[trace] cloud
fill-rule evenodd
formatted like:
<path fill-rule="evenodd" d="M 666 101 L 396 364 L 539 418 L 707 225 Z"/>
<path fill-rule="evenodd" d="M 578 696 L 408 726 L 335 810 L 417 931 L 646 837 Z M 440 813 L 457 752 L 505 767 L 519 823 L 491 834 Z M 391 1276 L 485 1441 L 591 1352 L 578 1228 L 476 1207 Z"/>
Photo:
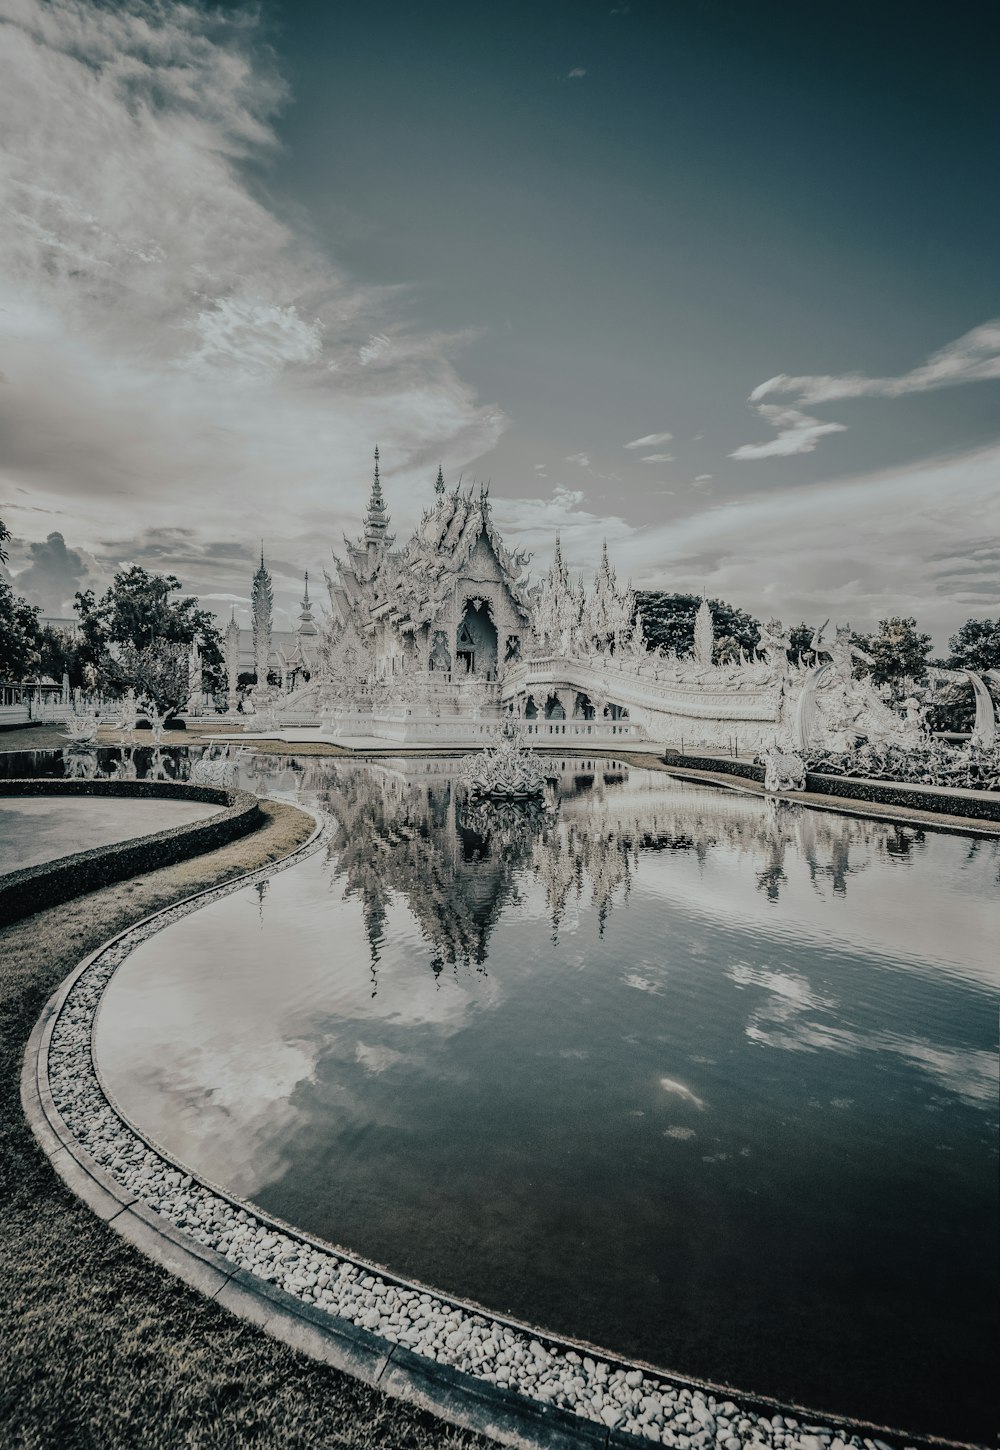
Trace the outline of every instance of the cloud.
<path fill-rule="evenodd" d="M 215 300 L 208 309 L 199 313 L 190 325 L 201 345 L 180 364 L 191 369 L 228 368 L 237 376 L 250 380 L 268 380 L 276 377 L 287 365 L 313 363 L 322 353 L 322 324 L 317 320 L 307 324 L 293 306 L 283 306 L 250 297 L 227 297 Z"/>
<path fill-rule="evenodd" d="M 569 71 L 567 78 L 574 79 L 581 79 L 587 76 L 588 72 L 584 67 L 575 67 Z"/>
<path fill-rule="evenodd" d="M 774 405 L 760 404 L 756 409 L 765 422 L 777 429 L 777 437 L 765 443 L 741 445 L 728 456 L 738 460 L 750 460 L 774 457 L 785 457 L 814 451 L 819 438 L 825 435 L 846 430 L 846 426 L 835 422 L 824 423 L 817 419 L 793 409 Z"/>
<path fill-rule="evenodd" d="M 858 373 L 837 376 L 825 375 L 792 376 L 780 374 L 757 386 L 750 395 L 751 403 L 776 394 L 793 396 L 798 403 L 807 405 L 867 396 L 893 398 L 973 381 L 1000 379 L 1000 319 L 993 319 L 971 330 L 931 355 L 925 363 L 899 376 L 871 377 Z"/>
<path fill-rule="evenodd" d="M 186 520 L 206 538 L 261 537 L 317 567 L 324 561 L 315 543 L 354 529 L 366 497 L 372 446 L 380 443 L 397 528 L 430 497 L 439 460 L 458 469 L 494 445 L 507 423 L 500 409 L 481 404 L 455 367 L 470 334 L 417 331 L 408 287 L 379 288 L 353 280 L 314 240 L 307 223 L 289 222 L 270 203 L 260 177 L 279 152 L 271 121 L 289 95 L 248 9 L 203 8 L 164 0 L 132 0 L 114 7 L 80 0 L 7 0 L 0 39 L 4 62 L 0 109 L 5 157 L 0 183 L 0 341 L 7 380 L 0 392 L 0 498 L 8 525 L 23 534 L 48 510 L 75 544 L 120 535 L 126 518 L 135 535 Z"/>
<path fill-rule="evenodd" d="M 732 601 L 762 618 L 772 614 L 818 622 L 830 615 L 866 630 L 888 615 L 914 615 L 933 636 L 939 651 L 965 618 L 1000 611 L 1000 573 L 989 555 L 1000 547 L 1000 444 L 989 448 L 853 477 L 788 488 L 705 507 L 691 515 L 629 532 L 616 543 L 613 558 L 620 574 L 631 574 L 637 587 L 701 590 Z"/>
<path fill-rule="evenodd" d="M 623 445 L 626 449 L 636 449 L 654 446 L 665 443 L 671 440 L 673 436 L 669 431 L 649 434 L 631 441 Z"/>
<path fill-rule="evenodd" d="M 584 452 L 578 452 L 565 458 L 565 462 L 573 463 L 585 468 L 590 467 L 590 458 L 588 454 Z"/>
<path fill-rule="evenodd" d="M 71 612 L 74 593 L 87 587 L 94 561 L 77 550 L 68 548 L 61 533 L 53 531 L 44 542 L 29 542 L 23 556 L 21 549 L 12 550 L 12 564 L 25 557 L 27 564 L 14 575 L 16 591 L 30 603 L 39 607 L 44 615 L 63 616 Z"/>
<path fill-rule="evenodd" d="M 753 460 L 771 457 L 786 457 L 814 451 L 820 436 L 845 430 L 846 425 L 818 420 L 792 406 L 765 404 L 763 398 L 785 395 L 794 405 L 807 406 L 864 397 L 896 398 L 969 382 L 1000 379 L 1000 318 L 978 326 L 931 355 L 925 363 L 899 376 L 871 377 L 861 373 L 834 375 L 776 375 L 753 389 L 748 400 L 764 420 L 778 431 L 778 437 L 766 443 L 741 445 L 729 456 L 738 460 Z"/>
<path fill-rule="evenodd" d="M 366 366 L 373 362 L 378 361 L 387 355 L 391 348 L 391 343 L 389 338 L 382 333 L 371 337 L 365 345 L 360 348 L 359 357 L 362 364 Z"/>
<path fill-rule="evenodd" d="M 588 575 L 592 573 L 605 537 L 610 545 L 632 536 L 633 529 L 620 517 L 600 515 L 580 507 L 585 497 L 583 491 L 556 486 L 550 498 L 531 497 L 511 499 L 493 498 L 493 514 L 508 547 L 528 549 L 533 555 L 532 572 L 536 575 L 547 567 L 553 551 L 555 534 L 559 533 L 564 558 L 570 566 L 583 568 Z"/>
<path fill-rule="evenodd" d="M 661 463 L 674 461 L 675 455 L 668 453 L 656 453 L 642 456 L 641 461 L 645 463 Z"/>

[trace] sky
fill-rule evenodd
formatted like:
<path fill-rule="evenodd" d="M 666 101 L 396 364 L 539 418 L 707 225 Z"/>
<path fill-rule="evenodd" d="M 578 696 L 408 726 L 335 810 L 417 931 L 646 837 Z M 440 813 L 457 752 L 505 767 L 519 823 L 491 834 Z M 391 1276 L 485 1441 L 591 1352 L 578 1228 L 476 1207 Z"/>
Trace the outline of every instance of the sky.
<path fill-rule="evenodd" d="M 1000 610 L 1000 133 L 993 61 L 1000 28 L 992 5 L 843 0 L 836 8 L 740 0 L 544 0 L 486 8 L 440 0 L 369 0 L 362 6 L 267 0 L 259 5 L 0 0 L 0 516 L 15 535 L 9 565 L 16 587 L 48 614 L 67 615 L 77 587 L 102 587 L 128 562 L 175 575 L 219 614 L 243 619 L 261 540 L 275 580 L 279 627 L 293 618 L 305 569 L 321 598 L 323 570 L 361 526 L 376 443 L 393 526 L 402 541 L 433 498 L 434 477 L 486 481 L 505 540 L 547 567 L 557 530 L 570 567 L 591 572 L 605 537 L 620 576 L 642 587 L 708 592 L 767 618 L 847 621 L 864 630 L 886 615 L 915 615 L 940 650 L 963 621 Z"/>

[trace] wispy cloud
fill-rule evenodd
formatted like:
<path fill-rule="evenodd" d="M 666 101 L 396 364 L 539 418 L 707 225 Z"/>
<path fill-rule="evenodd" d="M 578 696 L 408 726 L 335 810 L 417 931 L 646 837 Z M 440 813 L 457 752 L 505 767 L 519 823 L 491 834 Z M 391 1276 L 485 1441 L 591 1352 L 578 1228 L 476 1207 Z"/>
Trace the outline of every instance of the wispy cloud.
<path fill-rule="evenodd" d="M 584 468 L 589 468 L 590 464 L 590 456 L 584 452 L 579 452 L 565 457 L 566 462 L 572 463 Z"/>
<path fill-rule="evenodd" d="M 238 530 L 307 549 L 306 558 L 317 564 L 315 538 L 336 538 L 362 508 L 373 443 L 382 444 L 388 478 L 398 485 L 396 516 L 430 496 L 438 460 L 460 466 L 493 446 L 507 422 L 499 409 L 482 406 L 456 369 L 456 355 L 468 335 L 416 332 L 406 291 L 360 284 L 265 200 L 259 169 L 278 153 L 271 119 L 288 96 L 249 10 L 206 8 L 164 0 L 133 0 L 113 6 L 78 0 L 7 0 L 2 7 L 0 110 L 5 156 L 0 182 L 0 339 L 7 382 L 0 390 L 0 494 L 10 526 L 28 532 L 37 509 L 50 508 L 67 540 L 90 547 L 129 519 L 137 532 L 193 518 L 208 539 Z"/>
<path fill-rule="evenodd" d="M 791 396 L 802 405 L 813 405 L 830 401 L 868 396 L 893 398 L 974 381 L 1000 379 L 1000 319 L 995 319 L 978 326 L 934 353 L 921 365 L 901 375 L 886 377 L 870 377 L 863 374 L 791 376 L 780 374 L 757 386 L 750 395 L 751 403 L 775 394 Z"/>
<path fill-rule="evenodd" d="M 637 449 L 656 446 L 671 441 L 673 436 L 671 432 L 663 431 L 642 436 L 623 445 L 627 449 Z"/>
<path fill-rule="evenodd" d="M 642 456 L 640 461 L 647 463 L 658 463 L 671 462 L 675 460 L 675 455 L 668 453 L 656 453 Z"/>
<path fill-rule="evenodd" d="M 586 68 L 580 67 L 573 67 L 568 73 L 567 79 L 581 79 L 587 76 L 588 72 Z"/>
<path fill-rule="evenodd" d="M 763 443 L 741 445 L 728 456 L 738 460 L 750 460 L 774 457 L 785 457 L 814 451 L 821 436 L 846 430 L 846 425 L 833 422 L 826 423 L 792 408 L 760 403 L 757 410 L 763 420 L 777 430 L 777 437 Z"/>
<path fill-rule="evenodd" d="M 970 382 L 1000 379 L 1000 318 L 980 325 L 932 354 L 925 363 L 897 376 L 871 377 L 861 373 L 837 375 L 777 375 L 753 388 L 748 400 L 763 420 L 777 430 L 777 437 L 765 443 L 740 445 L 730 456 L 738 460 L 786 457 L 813 451 L 822 435 L 845 431 L 846 425 L 834 422 L 824 422 L 798 410 L 802 407 L 864 397 L 896 398 Z M 785 404 L 766 404 L 762 399 L 784 395 L 789 401 Z"/>
<path fill-rule="evenodd" d="M 546 568 L 552 555 L 555 533 L 560 535 L 564 558 L 572 567 L 581 567 L 589 574 L 600 555 L 602 541 L 607 539 L 609 546 L 632 537 L 635 530 L 620 517 L 597 514 L 584 507 L 584 491 L 556 486 L 549 498 L 494 498 L 493 503 L 494 516 L 509 546 L 528 549 L 534 554 L 533 572 Z"/>

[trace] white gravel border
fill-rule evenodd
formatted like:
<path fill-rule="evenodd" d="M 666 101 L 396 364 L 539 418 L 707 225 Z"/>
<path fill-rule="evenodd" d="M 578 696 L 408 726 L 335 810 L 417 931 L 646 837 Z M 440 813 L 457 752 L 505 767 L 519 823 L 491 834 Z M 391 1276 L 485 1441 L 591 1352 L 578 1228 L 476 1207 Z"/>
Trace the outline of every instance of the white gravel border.
<path fill-rule="evenodd" d="M 904 1441 L 869 1438 L 848 1422 L 820 1419 L 801 1410 L 776 1409 L 758 1399 L 752 1408 L 733 1392 L 672 1377 L 580 1344 L 563 1341 L 390 1275 L 344 1251 L 330 1249 L 196 1178 L 131 1126 L 104 1091 L 92 1054 L 93 1029 L 103 993 L 119 967 L 142 941 L 192 911 L 287 868 L 326 843 L 331 828 L 328 822 L 296 853 L 161 911 L 113 940 L 90 960 L 68 990 L 52 1029 L 45 1068 L 53 1101 L 70 1135 L 113 1180 L 186 1236 L 224 1256 L 227 1261 L 308 1304 L 434 1361 L 546 1405 L 554 1405 L 604 1428 L 687 1450 L 736 1450 L 761 1446 L 781 1450 L 897 1450 Z"/>

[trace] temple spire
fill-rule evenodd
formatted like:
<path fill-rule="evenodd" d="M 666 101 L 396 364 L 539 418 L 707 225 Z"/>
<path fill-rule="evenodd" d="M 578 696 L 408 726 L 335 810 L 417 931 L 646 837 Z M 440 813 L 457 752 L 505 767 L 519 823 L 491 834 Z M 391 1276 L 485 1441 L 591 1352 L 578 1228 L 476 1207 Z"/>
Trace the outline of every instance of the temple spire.
<path fill-rule="evenodd" d="M 312 611 L 308 588 L 308 571 L 306 571 L 304 581 L 304 593 L 300 608 L 298 635 L 315 635 L 317 630 Z"/>
<path fill-rule="evenodd" d="M 442 467 L 440 463 L 435 484 L 435 491 L 438 499 L 443 498 L 445 491 L 445 486 Z"/>
<path fill-rule="evenodd" d="M 391 544 L 392 540 L 387 533 L 390 517 L 387 512 L 381 486 L 379 463 L 379 449 L 376 445 L 374 453 L 374 470 L 370 497 L 365 520 L 365 539 L 370 548 Z"/>

